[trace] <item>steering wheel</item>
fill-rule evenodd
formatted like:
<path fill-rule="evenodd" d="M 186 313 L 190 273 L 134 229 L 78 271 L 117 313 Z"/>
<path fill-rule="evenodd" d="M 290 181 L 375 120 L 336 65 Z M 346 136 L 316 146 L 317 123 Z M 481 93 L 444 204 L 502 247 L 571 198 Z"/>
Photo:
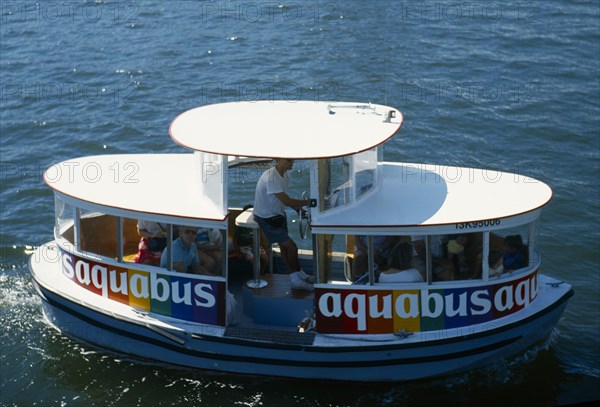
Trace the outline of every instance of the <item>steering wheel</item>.
<path fill-rule="evenodd" d="M 299 232 L 301 240 L 305 240 L 308 234 L 308 227 L 311 220 L 310 215 L 311 217 L 310 209 L 305 206 L 301 206 L 298 212 L 298 216 Z M 304 191 L 302 194 L 302 199 L 304 200 L 308 199 L 308 192 Z"/>

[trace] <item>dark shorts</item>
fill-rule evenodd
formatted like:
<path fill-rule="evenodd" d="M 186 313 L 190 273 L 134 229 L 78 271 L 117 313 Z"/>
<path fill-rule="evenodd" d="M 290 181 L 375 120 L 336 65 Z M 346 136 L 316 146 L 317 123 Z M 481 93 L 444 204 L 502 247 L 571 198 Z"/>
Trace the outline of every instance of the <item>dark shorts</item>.
<path fill-rule="evenodd" d="M 277 243 L 284 243 L 290 239 L 288 232 L 287 224 L 287 220 L 285 217 L 263 218 L 254 215 L 254 218 L 266 236 L 270 244 Z"/>

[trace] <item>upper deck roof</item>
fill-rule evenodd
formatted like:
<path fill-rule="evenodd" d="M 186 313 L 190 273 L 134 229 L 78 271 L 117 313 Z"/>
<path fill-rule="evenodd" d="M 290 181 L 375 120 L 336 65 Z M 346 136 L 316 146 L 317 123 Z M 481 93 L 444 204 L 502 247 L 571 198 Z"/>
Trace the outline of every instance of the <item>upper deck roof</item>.
<path fill-rule="evenodd" d="M 73 159 L 53 165 L 44 173 L 44 181 L 52 188 L 80 207 L 92 210 L 108 210 L 113 214 L 123 216 L 134 216 L 144 213 L 154 218 L 168 222 L 170 217 L 189 218 L 192 222 L 197 219 L 219 222 L 224 220 L 227 216 L 199 186 L 201 178 L 199 164 L 196 157 L 191 154 L 127 154 L 92 156 Z"/>
<path fill-rule="evenodd" d="M 552 191 L 545 183 L 515 174 L 467 168 L 432 166 L 417 164 L 385 163 L 383 167 L 382 185 L 354 204 L 318 214 L 312 221 L 313 231 L 320 233 L 338 233 L 363 231 L 367 233 L 415 232 L 432 227 L 441 231 L 457 233 L 457 224 L 487 220 L 502 220 L 486 225 L 476 225 L 477 229 L 507 227 L 511 222 L 526 223 L 536 216 L 535 211 L 546 205 L 552 196 Z M 219 223 L 227 219 L 227 214 L 199 186 L 202 180 L 197 159 L 194 154 L 132 154 L 82 157 L 57 164 L 49 168 L 44 175 L 45 182 L 72 203 L 84 209 L 104 211 L 117 215 L 135 217 L 143 213 L 149 218 L 174 222 L 195 224 L 198 220 Z"/>
<path fill-rule="evenodd" d="M 403 119 L 402 114 L 394 108 L 381 105 L 342 102 L 282 101 L 258 101 L 254 102 L 235 102 L 209 105 L 189 110 L 178 116 L 172 123 L 169 130 L 172 139 L 181 145 L 194 150 L 224 155 L 279 158 L 309 159 L 344 156 L 367 150 L 384 142 L 390 138 L 400 129 Z M 390 120 L 386 120 L 390 111 L 394 116 Z"/>
<path fill-rule="evenodd" d="M 537 211 L 548 203 L 553 195 L 549 185 L 535 179 L 515 174 L 462 167 L 449 167 L 419 164 L 385 163 L 383 167 L 383 181 L 381 186 L 354 204 L 347 207 L 321 213 L 312 223 L 313 230 L 320 233 L 337 233 L 363 231 L 367 233 L 381 234 L 398 232 L 420 234 L 423 229 L 435 230 L 441 233 L 453 233 L 497 229 L 530 222 L 539 215 Z"/>
<path fill-rule="evenodd" d="M 349 206 L 315 214 L 312 224 L 313 230 L 320 233 L 328 233 L 364 231 L 370 233 L 407 232 L 431 227 L 445 231 L 460 227 L 459 223 L 512 218 L 502 224 L 526 221 L 551 199 L 552 191 L 547 185 L 539 181 L 517 175 L 464 168 L 385 163 L 382 167 L 383 180 L 377 187 Z M 179 143 L 198 151 L 230 156 L 312 159 L 348 155 L 369 149 L 386 141 L 400 129 L 403 118 L 400 112 L 392 108 L 378 105 L 330 102 L 271 102 L 265 101 L 216 104 L 187 111 L 174 120 L 170 129 L 171 136 Z M 202 154 L 140 154 L 91 156 L 65 161 L 49 168 L 44 175 L 45 182 L 69 201 L 85 209 L 104 210 L 119 216 L 135 216 L 145 212 L 151 220 L 196 223 L 200 220 L 218 224 L 227 218 L 226 199 L 219 204 L 214 195 L 227 190 L 213 190 L 203 177 Z"/>

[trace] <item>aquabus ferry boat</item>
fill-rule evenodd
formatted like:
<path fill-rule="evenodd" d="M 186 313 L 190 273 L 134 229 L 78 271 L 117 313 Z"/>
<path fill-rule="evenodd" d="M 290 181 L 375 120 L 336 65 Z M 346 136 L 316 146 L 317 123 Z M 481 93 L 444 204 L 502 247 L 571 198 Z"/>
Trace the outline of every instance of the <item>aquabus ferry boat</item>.
<path fill-rule="evenodd" d="M 55 196 L 54 240 L 36 249 L 30 260 L 30 271 L 48 321 L 64 334 L 93 345 L 129 356 L 186 367 L 244 374 L 366 382 L 399 381 L 438 376 L 473 369 L 516 354 L 544 339 L 557 323 L 574 291 L 570 285 L 541 273 L 539 218 L 553 191 L 543 182 L 520 175 L 469 168 L 383 161 L 383 145 L 400 130 L 404 116 L 394 108 L 374 103 L 258 101 L 207 105 L 184 112 L 170 126 L 171 139 L 193 151 L 186 154 L 133 154 L 80 157 L 48 167 L 43 178 Z M 315 204 L 286 222 L 308 240 L 299 255 L 306 280 L 303 287 L 294 286 L 276 248 L 260 240 L 260 231 L 250 209 L 230 208 L 228 171 L 232 166 L 269 162 L 274 158 L 294 159 L 305 166 L 306 195 Z M 205 270 L 177 269 L 173 256 L 181 239 L 201 231 L 210 236 L 211 254 L 197 245 Z M 141 261 L 144 242 L 155 246 L 154 236 L 142 241 L 145 224 L 159 225 L 155 263 Z M 245 247 L 238 247 L 243 233 Z"/>

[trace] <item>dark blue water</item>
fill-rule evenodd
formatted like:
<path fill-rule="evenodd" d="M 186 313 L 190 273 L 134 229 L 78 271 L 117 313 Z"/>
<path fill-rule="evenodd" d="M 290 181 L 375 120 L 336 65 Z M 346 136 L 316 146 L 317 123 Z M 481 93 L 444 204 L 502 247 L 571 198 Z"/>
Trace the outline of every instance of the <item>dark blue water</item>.
<path fill-rule="evenodd" d="M 99 406 L 110 405 L 299 406 L 444 405 L 557 405 L 600 398 L 599 281 L 600 233 L 600 4 L 596 1 L 498 2 L 377 1 L 213 2 L 126 2 L 0 1 L 0 165 L 1 188 L 0 277 L 1 403 L 6 405 Z M 543 216 L 543 271 L 573 284 L 577 293 L 552 336 L 521 356 L 474 372 L 437 380 L 393 385 L 344 385 L 210 374 L 130 361 L 66 338 L 45 324 L 27 272 L 27 249 L 52 239 L 53 200 L 40 175 L 49 164 L 78 156 L 109 153 L 184 152 L 167 137 L 168 125 L 179 112 L 204 104 L 257 99 L 370 101 L 395 106 L 405 114 L 405 123 L 399 135 L 385 146 L 385 159 L 508 170 L 541 179 L 554 189 L 554 198 Z M 245 203 L 252 199 L 252 175 L 238 182 L 232 203 Z"/>

